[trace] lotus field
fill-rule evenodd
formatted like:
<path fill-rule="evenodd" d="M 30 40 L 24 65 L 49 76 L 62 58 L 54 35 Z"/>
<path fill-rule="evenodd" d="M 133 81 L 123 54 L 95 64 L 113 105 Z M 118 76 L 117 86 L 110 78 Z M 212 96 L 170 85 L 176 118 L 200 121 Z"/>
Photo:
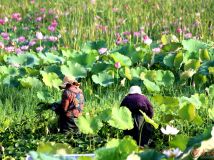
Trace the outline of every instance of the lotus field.
<path fill-rule="evenodd" d="M 9 0 L 0 2 L 0 153 L 0 159 L 25 159 L 28 155 L 33 159 L 45 160 L 50 159 L 66 159 L 66 155 L 93 153 L 96 160 L 141 160 L 190 159 L 191 155 L 190 151 L 197 146 L 203 146 L 209 138 L 214 141 L 214 33 L 214 11 L 214 1 L 210 0 L 201 1 L 197 0 L 168 0 L 164 1 L 158 0 L 111 0 L 107 1 L 97 0 L 57 0 L 53 1 L 31 0 L 15 1 Z M 61 91 L 59 87 L 65 75 L 75 77 L 81 84 L 86 101 L 83 115 L 78 118 L 77 125 L 79 130 L 63 134 L 59 133 L 58 124 L 58 116 L 52 111 L 36 105 L 41 102 L 52 103 L 61 100 Z M 153 125 L 156 131 L 152 140 L 154 147 L 140 147 L 131 137 L 123 135 L 123 130 L 133 129 L 133 120 L 130 111 L 124 107 L 119 107 L 122 100 L 132 85 L 139 85 L 152 104 L 154 111 L 154 116 L 152 120 L 142 112 L 145 121 Z M 90 160 L 92 157 L 82 157 L 78 159 Z M 212 159 L 213 154 L 207 156 Z"/>

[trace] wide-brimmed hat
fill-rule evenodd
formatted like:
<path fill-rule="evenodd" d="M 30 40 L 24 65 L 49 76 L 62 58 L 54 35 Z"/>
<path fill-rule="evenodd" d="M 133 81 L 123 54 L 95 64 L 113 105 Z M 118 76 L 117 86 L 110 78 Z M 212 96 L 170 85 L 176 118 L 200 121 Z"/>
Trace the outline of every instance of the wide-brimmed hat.
<path fill-rule="evenodd" d="M 76 85 L 76 86 L 80 86 L 80 82 L 79 84 L 76 79 L 73 77 L 71 77 L 65 76 L 63 80 L 63 83 L 58 87 L 63 88 L 65 88 L 67 84 Z"/>
<path fill-rule="evenodd" d="M 142 94 L 141 88 L 138 86 L 131 86 L 128 94 Z"/>

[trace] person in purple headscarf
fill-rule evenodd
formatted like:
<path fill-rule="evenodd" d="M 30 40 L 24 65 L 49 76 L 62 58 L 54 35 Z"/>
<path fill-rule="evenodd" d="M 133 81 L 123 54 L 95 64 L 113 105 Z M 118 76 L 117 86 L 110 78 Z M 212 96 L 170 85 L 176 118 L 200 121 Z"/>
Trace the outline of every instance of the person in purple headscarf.
<path fill-rule="evenodd" d="M 121 107 L 126 107 L 131 111 L 133 119 L 134 119 L 134 128 L 130 130 L 126 130 L 124 131 L 124 135 L 129 135 L 133 137 L 140 146 L 148 145 L 149 141 L 151 138 L 153 131 L 153 127 L 148 123 L 144 121 L 144 118 L 140 110 L 144 112 L 148 117 L 152 118 L 154 113 L 153 112 L 153 108 L 151 104 L 145 95 L 142 94 L 141 89 L 139 86 L 132 86 L 129 91 L 128 95 L 122 100 Z"/>

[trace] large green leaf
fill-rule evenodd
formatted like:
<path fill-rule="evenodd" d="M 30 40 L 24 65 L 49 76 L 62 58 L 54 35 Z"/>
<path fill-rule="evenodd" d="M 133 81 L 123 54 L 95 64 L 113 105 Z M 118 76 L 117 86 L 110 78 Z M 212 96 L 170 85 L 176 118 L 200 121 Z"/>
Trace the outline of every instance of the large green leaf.
<path fill-rule="evenodd" d="M 105 41 L 92 41 L 94 42 L 91 41 L 86 43 L 85 43 L 82 48 L 82 51 L 86 52 L 90 52 L 92 50 L 97 50 L 101 48 L 106 48 L 107 46 Z"/>
<path fill-rule="evenodd" d="M 130 137 L 126 137 L 121 140 L 116 140 L 114 139 L 108 142 L 106 146 L 96 150 L 95 153 L 95 159 L 98 160 L 124 160 L 126 159 L 128 155 L 137 150 L 138 147 L 137 146 L 136 142 Z"/>
<path fill-rule="evenodd" d="M 190 70 L 191 69 L 197 71 L 200 66 L 200 61 L 199 60 L 192 59 L 188 60 L 185 64 L 184 69 L 186 70 Z"/>
<path fill-rule="evenodd" d="M 84 53 L 78 54 L 74 57 L 72 59 L 73 61 L 78 63 L 88 69 L 91 70 L 92 67 L 96 60 L 96 58 L 98 55 L 98 53 L 96 52 L 92 52 L 91 50 L 91 52 L 87 54 L 88 53 Z"/>
<path fill-rule="evenodd" d="M 70 145 L 65 143 L 48 142 L 41 142 L 37 148 L 37 152 L 49 154 L 64 155 L 73 153 L 73 151 Z"/>
<path fill-rule="evenodd" d="M 155 84 L 155 83 L 150 81 L 146 79 L 145 78 L 143 82 L 149 92 L 160 92 L 160 90 L 159 86 Z"/>
<path fill-rule="evenodd" d="M 115 53 L 110 54 L 110 55 L 113 59 L 115 63 L 118 62 L 120 62 L 121 66 L 131 66 L 132 64 L 131 59 L 128 57 L 117 52 Z"/>
<path fill-rule="evenodd" d="M 200 50 L 198 49 L 203 49 L 207 48 L 207 44 L 198 40 L 191 39 L 189 40 L 184 40 L 183 39 L 182 44 L 184 48 L 184 49 L 190 52 L 197 52 Z"/>
<path fill-rule="evenodd" d="M 179 51 L 176 55 L 174 59 L 174 66 L 176 69 L 180 69 L 181 66 L 183 61 L 183 55 L 182 51 Z"/>
<path fill-rule="evenodd" d="M 165 56 L 163 60 L 164 64 L 169 67 L 173 67 L 174 65 L 174 60 L 176 55 L 174 54 L 169 54 Z"/>
<path fill-rule="evenodd" d="M 176 135 L 169 143 L 171 147 L 173 147 L 177 148 L 177 147 L 182 151 L 184 151 L 186 148 L 189 138 L 188 136 L 184 135 Z"/>
<path fill-rule="evenodd" d="M 210 57 L 208 49 L 203 49 L 202 51 L 201 49 L 200 56 L 200 60 L 203 61 L 207 61 L 211 60 L 211 57 Z"/>
<path fill-rule="evenodd" d="M 108 121 L 109 125 L 111 125 L 113 127 L 124 130 L 130 129 L 129 130 L 133 128 L 133 122 L 132 118 L 131 113 L 128 108 L 124 107 L 119 107 L 121 108 L 115 107 L 113 107 L 112 110 L 111 118 Z"/>
<path fill-rule="evenodd" d="M 48 103 L 52 103 L 56 100 L 54 100 L 52 94 L 51 96 L 50 92 L 45 90 L 44 92 L 44 90 L 42 91 L 37 92 L 37 97 L 41 102 Z"/>
<path fill-rule="evenodd" d="M 5 75 L 9 75 L 14 76 L 18 74 L 18 70 L 13 67 L 7 66 L 0 66 L 0 74 Z"/>
<path fill-rule="evenodd" d="M 209 118 L 212 120 L 214 120 L 214 107 L 210 108 L 209 107 L 208 112 Z"/>
<path fill-rule="evenodd" d="M 64 58 L 61 57 L 53 53 L 47 52 L 48 53 L 44 53 L 40 52 L 39 54 L 38 52 L 39 57 L 42 59 L 44 64 L 50 64 L 54 63 L 54 64 L 58 63 L 62 64 L 64 62 Z"/>
<path fill-rule="evenodd" d="M 145 150 L 138 155 L 140 156 L 142 160 L 163 160 L 167 157 L 165 155 L 161 153 L 156 151 L 153 149 L 149 149 Z"/>
<path fill-rule="evenodd" d="M 213 98 L 214 98 L 214 84 L 210 86 L 209 85 L 208 92 L 209 96 Z"/>
<path fill-rule="evenodd" d="M 153 97 L 152 98 L 154 102 L 155 103 L 159 106 L 164 105 L 162 104 L 167 105 L 165 106 L 170 108 L 168 109 L 178 109 L 176 108 L 180 105 L 179 104 L 178 98 L 174 97 L 164 96 L 158 95 L 156 95 Z"/>
<path fill-rule="evenodd" d="M 214 60 L 212 61 L 205 61 L 205 62 L 201 64 L 200 68 L 198 69 L 198 73 L 202 74 L 203 75 L 209 75 L 209 67 L 214 67 Z"/>
<path fill-rule="evenodd" d="M 114 80 L 112 76 L 105 72 L 101 73 L 100 73 L 96 75 L 92 75 L 92 79 L 94 83 L 98 84 L 105 87 L 114 83 Z"/>
<path fill-rule="evenodd" d="M 163 74 L 162 79 L 161 83 L 162 82 L 164 86 L 172 86 L 175 80 L 174 74 L 170 71 L 164 71 Z"/>
<path fill-rule="evenodd" d="M 7 62 L 12 65 L 17 65 L 30 67 L 34 67 L 35 65 L 39 65 L 40 63 L 40 62 L 36 55 L 35 55 L 31 53 L 25 53 L 27 54 L 23 54 L 16 56 L 15 55 L 8 57 Z"/>
<path fill-rule="evenodd" d="M 76 123 L 80 131 L 85 134 L 95 134 L 100 130 L 103 125 L 103 124 L 100 118 L 95 116 L 96 117 L 85 116 L 82 116 L 78 117 L 78 118 Z"/>
<path fill-rule="evenodd" d="M 158 124 L 153 121 L 155 120 L 150 119 L 144 112 L 140 110 L 141 113 L 143 114 L 145 121 L 153 126 L 154 126 L 155 129 L 157 129 L 159 125 Z"/>
<path fill-rule="evenodd" d="M 179 115 L 181 119 L 191 121 L 195 118 L 196 114 L 195 107 L 193 104 L 189 103 L 185 104 L 179 111 Z"/>
<path fill-rule="evenodd" d="M 78 79 L 79 78 L 85 78 L 87 75 L 87 71 L 84 67 L 77 63 L 73 63 L 70 61 L 66 64 L 68 65 L 62 65 L 61 67 L 61 71 L 63 74 L 63 75 L 71 77 L 74 77 Z"/>
<path fill-rule="evenodd" d="M 58 89 L 60 84 L 63 82 L 61 81 L 56 73 L 51 73 L 41 72 L 43 79 L 44 84 L 47 86 L 52 88 L 53 87 Z"/>
<path fill-rule="evenodd" d="M 181 43 L 171 42 L 173 43 L 169 43 L 165 45 L 164 45 L 162 49 L 167 52 L 174 51 L 175 51 L 183 46 L 182 45 Z"/>
<path fill-rule="evenodd" d="M 38 79 L 35 77 L 26 77 L 28 78 L 23 78 L 19 79 L 20 82 L 22 86 L 27 88 L 36 87 L 41 87 L 42 86 L 42 82 Z"/>
<path fill-rule="evenodd" d="M 106 71 L 110 66 L 110 64 L 102 62 L 103 63 L 95 63 L 92 68 L 91 71 L 93 74 L 97 74 L 101 72 Z"/>
<path fill-rule="evenodd" d="M 192 104 L 197 108 L 195 109 L 200 109 L 200 108 L 202 105 L 201 100 L 200 102 L 199 95 L 197 94 L 193 95 L 192 94 L 190 98 L 183 96 L 179 99 L 180 101 L 180 103 L 184 103 L 187 102 Z"/>

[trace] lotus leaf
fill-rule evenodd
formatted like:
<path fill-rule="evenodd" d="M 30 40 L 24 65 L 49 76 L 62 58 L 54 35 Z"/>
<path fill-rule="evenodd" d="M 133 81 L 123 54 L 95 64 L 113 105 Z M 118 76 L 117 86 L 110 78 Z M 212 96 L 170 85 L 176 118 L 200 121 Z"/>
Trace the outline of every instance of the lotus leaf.
<path fill-rule="evenodd" d="M 78 78 L 85 78 L 87 75 L 87 71 L 84 67 L 77 63 L 72 63 L 70 60 L 68 63 L 67 61 L 67 65 L 62 65 L 61 68 L 61 72 L 64 74 L 62 75 Z"/>
<path fill-rule="evenodd" d="M 113 107 L 112 110 L 111 117 L 108 121 L 109 125 L 111 125 L 113 127 L 124 130 L 130 129 L 129 130 L 133 128 L 133 122 L 132 118 L 131 113 L 128 108 L 124 107 L 119 107 L 121 108 L 115 107 Z"/>
<path fill-rule="evenodd" d="M 207 48 L 207 44 L 198 40 L 191 39 L 189 40 L 184 40 L 183 39 L 182 44 L 184 48 L 184 49 L 190 52 L 197 52 L 200 50 L 198 49 L 203 49 Z"/>
<path fill-rule="evenodd" d="M 79 117 L 78 118 L 78 119 L 76 123 L 80 131 L 85 134 L 95 134 L 102 128 L 103 124 L 100 118 L 95 116 L 96 117 L 85 116 L 81 116 Z"/>
<path fill-rule="evenodd" d="M 98 75 L 92 75 L 92 79 L 94 83 L 98 84 L 105 87 L 114 83 L 114 80 L 112 76 L 105 72 L 101 73 L 96 74 Z"/>

